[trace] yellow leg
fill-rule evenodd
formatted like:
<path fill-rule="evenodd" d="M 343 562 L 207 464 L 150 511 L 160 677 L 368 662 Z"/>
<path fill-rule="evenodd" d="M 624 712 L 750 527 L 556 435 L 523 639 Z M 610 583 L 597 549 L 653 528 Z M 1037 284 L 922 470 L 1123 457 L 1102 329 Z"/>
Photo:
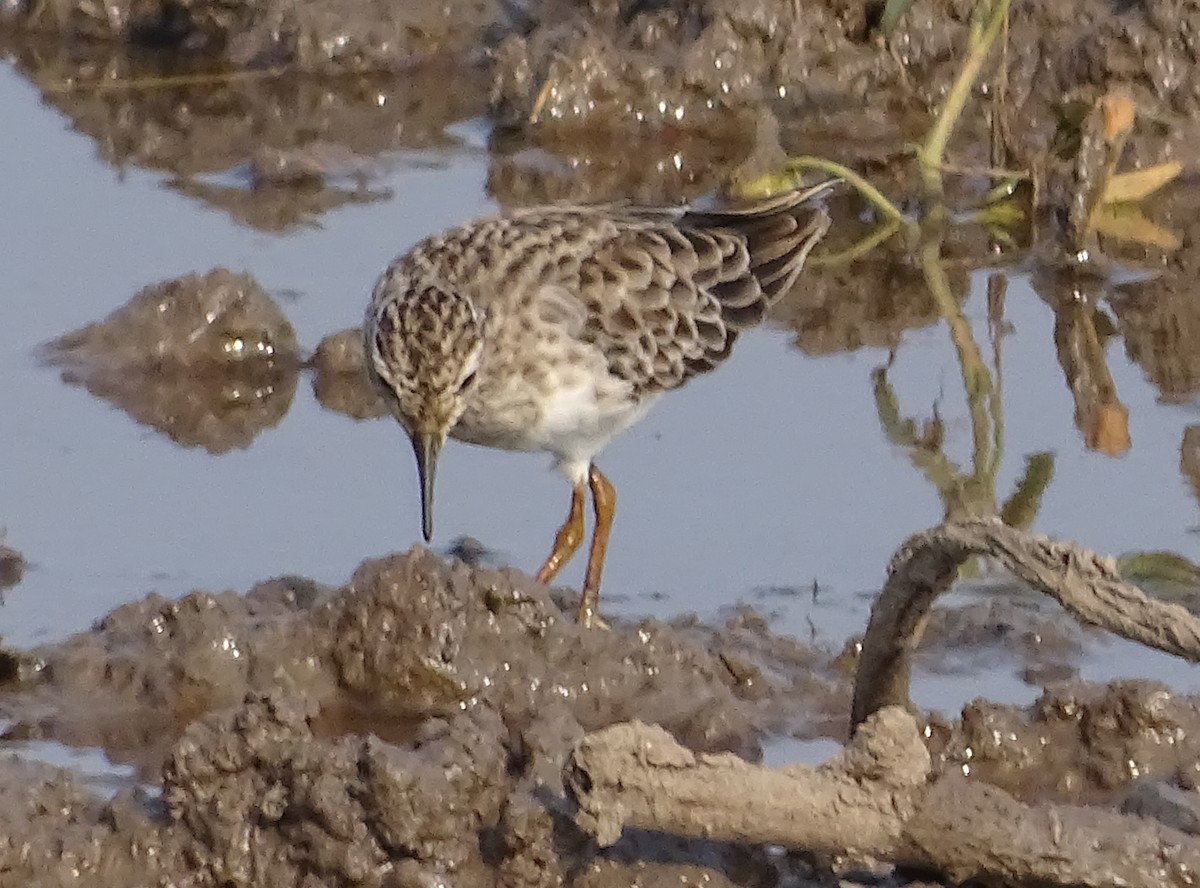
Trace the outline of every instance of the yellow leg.
<path fill-rule="evenodd" d="M 589 481 L 594 506 L 595 524 L 578 614 L 578 622 L 589 628 L 608 628 L 606 623 L 600 618 L 598 611 L 600 582 L 616 505 L 616 489 L 596 467 L 589 468 Z"/>
<path fill-rule="evenodd" d="M 551 582 L 563 566 L 577 551 L 582 541 L 584 528 L 583 510 L 585 494 L 584 485 L 580 483 L 574 487 L 568 516 L 556 534 L 553 550 L 539 570 L 536 576 L 537 581 L 544 584 Z"/>

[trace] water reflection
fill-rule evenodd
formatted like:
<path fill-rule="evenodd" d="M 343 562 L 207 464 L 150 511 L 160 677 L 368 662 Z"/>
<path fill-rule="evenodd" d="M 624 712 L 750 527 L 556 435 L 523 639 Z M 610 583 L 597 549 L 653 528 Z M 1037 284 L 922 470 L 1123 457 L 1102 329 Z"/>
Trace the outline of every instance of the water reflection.
<path fill-rule="evenodd" d="M 46 361 L 62 369 L 63 380 L 117 406 L 138 422 L 153 427 L 183 447 L 202 447 L 214 455 L 249 447 L 260 432 L 277 424 L 287 412 L 296 389 L 299 358 L 295 332 L 279 307 L 253 278 L 219 269 L 204 276 L 191 275 L 149 286 L 103 320 L 58 338 L 44 348 Z"/>
<path fill-rule="evenodd" d="M 1034 274 L 1032 284 L 1054 312 L 1054 339 L 1057 357 L 1075 404 L 1074 420 L 1087 447 L 1110 456 L 1120 456 L 1132 446 L 1128 423 L 1129 411 L 1119 398 L 1105 352 L 1106 343 L 1117 332 L 1113 321 L 1099 304 L 1107 288 L 1104 279 L 1080 269 L 1053 269 Z"/>
<path fill-rule="evenodd" d="M 667 203 L 705 196 L 744 168 L 761 169 L 785 150 L 753 121 L 718 130 L 662 126 L 603 136 L 578 132 L 568 144 L 536 130 L 464 133 L 487 106 L 486 90 L 471 72 L 416 68 L 396 78 L 272 79 L 153 84 L 126 59 L 99 59 L 85 72 L 59 49 L 37 50 L 18 47 L 18 65 L 77 130 L 95 140 L 101 160 L 118 170 L 139 168 L 168 173 L 157 181 L 241 226 L 302 237 L 327 225 L 341 236 L 322 245 L 342 263 L 328 289 L 344 302 L 327 312 L 310 299 L 287 308 L 320 344 L 287 360 L 223 373 L 131 373 L 119 361 L 100 371 L 63 360 L 67 377 L 180 443 L 218 453 L 249 446 L 291 410 L 300 373 L 308 373 L 317 404 L 358 421 L 380 415 L 380 405 L 362 379 L 356 329 L 342 330 L 360 316 L 366 283 L 389 257 L 431 230 L 483 211 L 483 196 L 412 203 L 401 171 L 483 158 L 474 146 L 487 147 L 486 193 L 503 205 L 620 199 Z M 1042 373 L 1046 384 L 1069 392 L 1080 442 L 1101 454 L 1126 454 L 1135 443 L 1129 413 L 1151 409 L 1115 367 L 1117 338 L 1167 403 L 1192 402 L 1200 390 L 1200 331 L 1188 285 L 1197 277 L 1200 209 L 1184 188 L 1173 188 L 1146 204 L 1145 219 L 1176 235 L 1181 247 L 1140 223 L 1122 228 L 1109 220 L 1091 230 L 1087 248 L 1107 259 L 1090 270 L 1064 263 L 1060 247 L 1069 241 L 1068 221 L 1026 212 L 1014 226 L 993 206 L 952 218 L 935 248 L 885 224 L 849 190 L 830 201 L 836 227 L 793 291 L 774 307 L 771 319 L 807 358 L 847 355 L 874 348 L 922 360 L 937 324 L 937 347 L 952 345 L 967 406 L 968 453 L 951 458 L 959 426 L 934 385 L 913 392 L 873 353 L 836 387 L 844 400 L 856 391 L 877 425 L 858 430 L 865 451 L 884 440 L 916 470 L 948 516 L 996 514 L 1021 527 L 1033 522 L 1061 461 L 1062 438 L 1024 440 L 1016 477 L 1002 484 L 1005 437 L 1004 401 L 1026 393 L 1005 390 L 1006 336 L 1016 318 L 1033 317 L 1023 299 L 1028 279 L 1054 314 L 1052 329 L 1021 332 L 1054 344 L 1060 372 Z M 788 130 L 787 151 L 818 144 L 866 170 L 908 215 L 922 210 L 913 186 L 877 140 L 855 144 L 843 118 L 836 139 L 817 120 Z M 785 403 L 819 362 L 796 362 L 767 381 Z M 283 254 L 289 238 L 271 238 L 244 248 L 260 271 Z M 978 205 L 985 191 L 977 182 L 948 183 L 947 199 Z M 989 274 L 986 320 L 971 304 L 971 286 Z M 829 404 L 803 420 L 840 422 Z M 387 256 L 364 248 L 372 236 L 387 241 Z M 1049 201 L 1068 193 L 1051 183 Z M 478 535 L 492 524 L 458 528 Z M 514 548 L 503 536 L 487 544 Z M 789 577 L 750 580 L 788 583 Z"/>
<path fill-rule="evenodd" d="M 487 107 L 487 77 L 474 66 L 424 65 L 394 74 L 320 77 L 264 71 L 222 75 L 190 70 L 179 59 L 94 47 L 84 56 L 65 44 L 0 36 L 0 49 L 11 55 L 17 67 L 77 131 L 93 138 L 102 161 L 118 170 L 136 167 L 169 173 L 168 186 L 255 229 L 278 232 L 311 225 L 332 209 L 390 198 L 388 189 L 370 187 L 387 169 L 378 159 L 395 150 L 446 149 L 459 141 L 447 133 L 448 125 L 482 115 Z"/>

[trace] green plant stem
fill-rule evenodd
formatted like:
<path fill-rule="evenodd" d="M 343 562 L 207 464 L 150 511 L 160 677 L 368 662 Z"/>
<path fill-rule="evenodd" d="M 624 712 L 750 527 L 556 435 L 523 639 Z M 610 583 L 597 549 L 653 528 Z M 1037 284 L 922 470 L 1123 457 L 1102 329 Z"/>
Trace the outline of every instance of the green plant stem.
<path fill-rule="evenodd" d="M 810 267 L 835 267 L 849 263 L 872 251 L 878 245 L 886 241 L 903 228 L 903 221 L 892 219 L 881 224 L 848 248 L 835 252 L 811 255 L 806 264 Z"/>
<path fill-rule="evenodd" d="M 918 151 L 917 156 L 926 190 L 935 195 L 941 195 L 943 188 L 941 168 L 947 144 L 977 79 L 991 47 L 1007 18 L 1010 0 L 993 0 L 993 5 L 984 29 L 977 39 L 972 41 L 968 55 L 946 99 L 933 128 Z"/>
<path fill-rule="evenodd" d="M 884 195 L 864 178 L 849 168 L 830 160 L 813 156 L 801 156 L 789 159 L 786 166 L 789 171 L 797 171 L 807 169 L 817 169 L 839 177 L 853 187 L 886 217 L 906 225 L 910 223 L 896 206 Z"/>

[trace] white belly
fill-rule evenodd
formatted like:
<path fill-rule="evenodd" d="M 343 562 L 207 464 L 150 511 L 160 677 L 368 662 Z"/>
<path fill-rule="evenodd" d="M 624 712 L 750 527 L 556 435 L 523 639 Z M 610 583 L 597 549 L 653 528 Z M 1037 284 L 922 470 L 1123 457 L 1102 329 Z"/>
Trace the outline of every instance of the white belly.
<path fill-rule="evenodd" d="M 558 380 L 558 384 L 534 393 L 527 391 L 493 392 L 488 402 L 476 404 L 461 420 L 451 433 L 453 437 L 472 443 L 512 450 L 548 452 L 556 457 L 558 467 L 574 484 L 585 480 L 593 457 L 613 438 L 627 429 L 646 413 L 656 396 L 632 400 L 626 387 L 610 377 L 598 386 L 595 377 L 582 374 L 574 378 Z"/>
<path fill-rule="evenodd" d="M 553 398 L 545 404 L 542 420 L 532 432 L 538 443 L 535 449 L 545 450 L 556 455 L 559 467 L 575 484 L 584 479 L 593 457 L 615 437 L 629 428 L 645 414 L 652 402 L 652 398 L 633 401 L 622 398 L 609 400 L 596 397 L 594 385 L 578 385 L 557 390 Z"/>

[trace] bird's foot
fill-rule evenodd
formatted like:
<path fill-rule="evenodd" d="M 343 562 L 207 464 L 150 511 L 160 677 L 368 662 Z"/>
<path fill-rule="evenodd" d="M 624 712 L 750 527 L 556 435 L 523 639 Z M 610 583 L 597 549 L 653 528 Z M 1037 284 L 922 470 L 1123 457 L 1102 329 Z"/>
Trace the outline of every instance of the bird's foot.
<path fill-rule="evenodd" d="M 582 602 L 577 613 L 577 622 L 585 628 L 590 629 L 609 631 L 611 627 L 600 615 L 596 607 L 587 602 Z"/>

